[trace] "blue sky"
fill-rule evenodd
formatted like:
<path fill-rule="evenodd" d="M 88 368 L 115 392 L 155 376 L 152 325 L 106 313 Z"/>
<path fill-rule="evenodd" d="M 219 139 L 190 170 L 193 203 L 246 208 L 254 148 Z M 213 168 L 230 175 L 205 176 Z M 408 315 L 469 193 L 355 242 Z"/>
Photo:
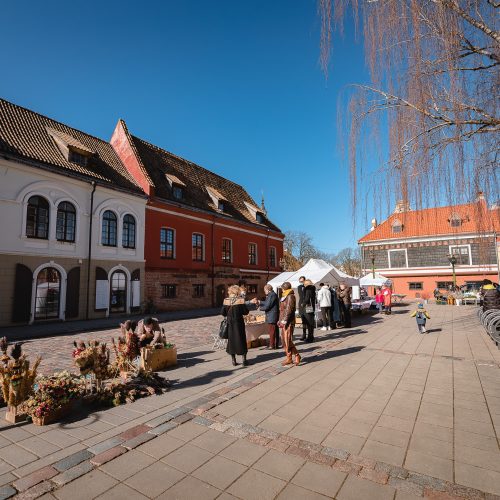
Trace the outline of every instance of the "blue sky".
<path fill-rule="evenodd" d="M 108 140 L 119 117 L 125 119 L 131 133 L 242 184 L 258 202 L 263 189 L 270 218 L 284 230 L 302 230 L 308 232 L 322 251 L 335 252 L 354 243 L 365 233 L 366 221 L 359 216 L 357 227 L 353 226 L 347 165 L 343 164 L 337 146 L 337 109 L 340 92 L 350 83 L 367 80 L 362 44 L 354 42 L 352 26 L 347 26 L 344 38 L 335 37 L 333 64 L 327 81 L 318 64 L 320 24 L 315 0 L 265 0 L 237 1 L 173 0 L 140 2 L 109 0 L 104 2 L 88 1 L 3 2 L 0 38 L 0 57 L 2 64 L 0 95 L 4 98 Z"/>

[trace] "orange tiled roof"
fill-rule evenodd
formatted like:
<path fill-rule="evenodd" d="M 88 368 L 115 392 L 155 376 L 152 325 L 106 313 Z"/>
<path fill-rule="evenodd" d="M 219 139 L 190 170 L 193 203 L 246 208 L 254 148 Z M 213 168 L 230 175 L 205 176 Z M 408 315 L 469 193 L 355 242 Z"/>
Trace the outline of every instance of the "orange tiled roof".
<path fill-rule="evenodd" d="M 460 205 L 440 207 L 391 214 L 386 220 L 360 239 L 358 243 L 363 243 L 382 240 L 398 240 L 415 237 L 456 235 L 497 231 L 500 232 L 500 208 L 494 208 L 488 209 L 484 200 L 475 203 Z M 396 233 L 391 229 L 398 220 L 402 225 L 402 231 Z M 452 217 L 461 219 L 461 224 L 457 227 L 452 226 L 450 222 Z"/>

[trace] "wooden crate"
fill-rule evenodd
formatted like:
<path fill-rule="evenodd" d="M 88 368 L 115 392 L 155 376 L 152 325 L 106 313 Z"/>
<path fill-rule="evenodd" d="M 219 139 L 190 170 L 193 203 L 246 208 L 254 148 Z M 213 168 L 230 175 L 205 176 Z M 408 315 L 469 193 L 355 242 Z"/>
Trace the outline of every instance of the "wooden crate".
<path fill-rule="evenodd" d="M 177 350 L 175 346 L 171 348 L 161 348 L 157 349 L 147 346 L 141 349 L 141 368 L 153 371 L 160 371 L 172 366 L 177 365 Z"/>

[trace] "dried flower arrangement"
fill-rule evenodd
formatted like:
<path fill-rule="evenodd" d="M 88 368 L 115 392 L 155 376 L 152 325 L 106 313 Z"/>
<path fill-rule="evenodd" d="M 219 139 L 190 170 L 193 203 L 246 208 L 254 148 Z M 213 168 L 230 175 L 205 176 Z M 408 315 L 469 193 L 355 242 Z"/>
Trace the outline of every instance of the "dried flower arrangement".
<path fill-rule="evenodd" d="M 74 342 L 75 349 L 73 350 L 72 355 L 76 365 L 79 369 L 81 375 L 85 375 L 92 374 L 95 378 L 98 391 L 102 389 L 102 381 L 109 377 L 109 372 L 110 352 L 105 343 L 101 343 L 97 341 L 89 341 L 87 346 L 84 341 Z"/>
<path fill-rule="evenodd" d="M 67 371 L 63 371 L 50 376 L 41 376 L 36 379 L 35 390 L 34 394 L 24 402 L 23 408 L 28 414 L 32 416 L 34 423 L 40 423 L 36 420 L 55 414 L 66 407 L 71 408 L 71 403 L 82 396 L 84 391 L 82 378 Z"/>
<path fill-rule="evenodd" d="M 0 364 L 0 381 L 2 389 L 2 395 L 9 408 L 5 418 L 12 422 L 17 422 L 21 418 L 25 418 L 18 414 L 18 406 L 26 400 L 33 391 L 33 387 L 38 367 L 41 361 L 41 356 L 37 357 L 30 369 L 30 363 L 25 354 L 22 353 L 21 344 L 17 343 L 12 347 L 9 360 L 6 352 L 8 343 L 5 338 L 1 340 L 4 354 L 2 357 L 2 364 Z"/>
<path fill-rule="evenodd" d="M 116 343 L 114 337 L 112 340 L 113 349 L 116 357 L 115 365 L 120 372 L 131 372 L 136 373 L 138 369 L 134 362 L 140 354 L 139 341 L 137 335 L 132 332 L 125 332 L 124 336 L 119 336 Z"/>

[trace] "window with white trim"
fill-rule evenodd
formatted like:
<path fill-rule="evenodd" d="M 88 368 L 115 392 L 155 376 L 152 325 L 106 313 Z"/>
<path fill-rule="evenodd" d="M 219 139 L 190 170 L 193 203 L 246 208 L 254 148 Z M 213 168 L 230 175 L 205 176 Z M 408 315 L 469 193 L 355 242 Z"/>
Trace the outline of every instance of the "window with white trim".
<path fill-rule="evenodd" d="M 64 201 L 59 204 L 57 209 L 56 230 L 56 240 L 64 242 L 75 242 L 76 224 L 76 210 L 74 204 Z"/>
<path fill-rule="evenodd" d="M 130 214 L 126 214 L 123 219 L 122 236 L 122 244 L 123 248 L 135 249 L 136 229 L 136 222 L 134 217 Z"/>
<path fill-rule="evenodd" d="M 468 245 L 458 245 L 454 246 L 450 246 L 450 252 L 456 259 L 456 265 L 471 265 L 470 246 Z"/>
<path fill-rule="evenodd" d="M 30 238 L 48 239 L 49 227 L 49 204 L 47 200 L 41 196 L 32 196 L 28 199 L 26 218 L 26 236 Z"/>
<path fill-rule="evenodd" d="M 408 268 L 406 249 L 395 249 L 388 251 L 389 263 L 390 268 Z"/>

